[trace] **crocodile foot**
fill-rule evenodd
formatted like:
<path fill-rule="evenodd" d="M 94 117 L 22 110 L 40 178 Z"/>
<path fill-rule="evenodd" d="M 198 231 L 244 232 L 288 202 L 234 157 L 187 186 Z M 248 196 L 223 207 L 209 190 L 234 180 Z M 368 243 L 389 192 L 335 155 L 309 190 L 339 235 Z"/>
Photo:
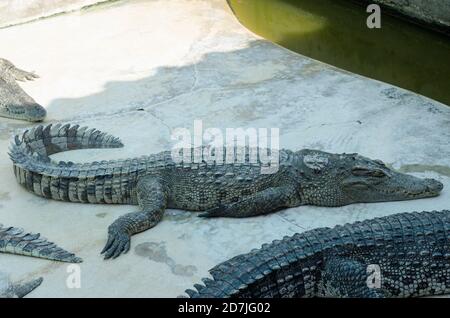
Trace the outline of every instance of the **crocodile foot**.
<path fill-rule="evenodd" d="M 121 229 L 113 224 L 109 227 L 108 232 L 108 240 L 105 246 L 101 252 L 101 254 L 104 254 L 104 259 L 116 258 L 123 253 L 127 253 L 130 248 L 130 242 L 131 236 L 125 231 Z"/>
<path fill-rule="evenodd" d="M 20 81 L 34 80 L 35 79 L 40 77 L 36 74 L 32 72 L 28 72 L 15 67 L 10 70 L 10 71 L 15 80 Z"/>

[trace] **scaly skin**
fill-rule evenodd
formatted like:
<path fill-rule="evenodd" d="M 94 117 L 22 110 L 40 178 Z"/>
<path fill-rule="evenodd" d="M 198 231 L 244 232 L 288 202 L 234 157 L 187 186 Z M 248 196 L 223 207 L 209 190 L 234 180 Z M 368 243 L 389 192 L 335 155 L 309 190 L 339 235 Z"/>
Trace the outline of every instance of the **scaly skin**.
<path fill-rule="evenodd" d="M 29 191 L 46 198 L 74 202 L 131 204 L 140 206 L 141 211 L 124 215 L 109 226 L 107 243 L 103 251 L 105 258 L 114 258 L 129 250 L 131 235 L 151 228 L 160 221 L 166 208 L 206 211 L 202 216 L 207 217 L 225 216 L 230 217 L 246 217 L 270 213 L 279 209 L 303 205 L 340 206 L 360 202 L 373 202 L 424 198 L 438 195 L 442 189 L 442 183 L 432 179 L 421 179 L 391 170 L 378 160 L 372 160 L 357 154 L 334 154 L 308 149 L 298 151 L 280 150 L 278 168 L 271 173 L 261 173 L 262 166 L 269 169 L 276 167 L 260 163 L 240 162 L 236 155 L 234 164 L 224 163 L 227 149 L 223 149 L 222 158 L 217 150 L 217 161 L 208 161 L 175 163 L 170 151 L 138 158 L 78 164 L 70 162 L 52 162 L 48 156 L 58 152 L 75 149 L 92 148 L 123 147 L 120 140 L 94 129 L 81 128 L 68 125 L 38 126 L 15 137 L 10 152 L 17 181 Z M 189 149 L 189 158 L 200 149 Z"/>
<path fill-rule="evenodd" d="M 450 293 L 450 210 L 441 211 L 402 213 L 329 228 L 321 228 L 309 231 L 266 244 L 250 253 L 237 256 L 216 266 L 210 270 L 213 279 L 203 279 L 203 284 L 194 284 L 195 290 L 187 290 L 188 296 L 196 298 L 247 298 L 284 297 L 288 298 L 303 297 L 361 297 L 365 298 L 430 296 Z"/>
<path fill-rule="evenodd" d="M 22 298 L 28 294 L 41 285 L 43 279 L 41 276 L 40 278 L 27 282 L 23 284 L 11 284 L 8 282 L 6 282 L 7 286 L 3 286 L 6 288 L 0 288 L 0 298 Z"/>
<path fill-rule="evenodd" d="M 83 262 L 81 258 L 77 257 L 72 253 L 66 251 L 55 244 L 46 240 L 45 238 L 40 237 L 40 234 L 33 234 L 24 232 L 22 229 L 11 227 L 5 227 L 0 223 L 0 253 L 7 253 L 34 257 L 64 262 L 77 263 Z M 22 298 L 41 285 L 43 278 L 39 278 L 23 284 L 10 284 L 6 281 L 5 286 L 0 286 L 0 298 Z"/>
<path fill-rule="evenodd" d="M 12 63 L 5 59 L 0 59 L 0 116 L 15 119 L 30 121 L 34 122 L 41 121 L 46 117 L 46 111 L 42 106 L 38 104 L 28 95 L 24 91 L 16 82 L 17 81 L 33 80 L 38 77 L 36 74 L 24 71 L 15 67 Z"/>
<path fill-rule="evenodd" d="M 46 259 L 64 262 L 77 263 L 83 262 L 81 258 L 77 257 L 72 253 L 66 251 L 58 246 L 54 243 L 48 241 L 44 238 L 40 237 L 40 233 L 36 234 L 27 233 L 22 229 L 11 227 L 5 227 L 0 223 L 0 252 L 21 255 L 29 256 Z"/>

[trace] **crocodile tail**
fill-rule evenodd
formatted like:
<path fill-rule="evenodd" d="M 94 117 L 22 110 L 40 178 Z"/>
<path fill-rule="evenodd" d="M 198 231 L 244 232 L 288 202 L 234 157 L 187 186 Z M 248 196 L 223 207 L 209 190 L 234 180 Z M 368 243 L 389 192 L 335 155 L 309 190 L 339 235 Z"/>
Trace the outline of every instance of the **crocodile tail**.
<path fill-rule="evenodd" d="M 11 145 L 9 154 L 12 161 L 17 164 L 27 162 L 31 156 L 32 161 L 37 160 L 43 162 L 50 162 L 49 156 L 53 154 L 70 150 L 94 148 L 115 148 L 124 147 L 119 138 L 110 135 L 93 128 L 91 129 L 77 125 L 65 124 L 50 125 L 39 125 L 27 130 L 20 134 L 15 135 Z"/>
<path fill-rule="evenodd" d="M 184 292 L 191 298 L 237 298 L 258 297 L 259 299 L 257 288 L 254 284 L 258 281 L 270 281 L 269 276 L 274 270 L 268 267 L 264 270 L 263 269 L 265 261 L 258 259 L 260 250 L 253 250 L 250 253 L 239 255 L 213 267 L 210 271 L 212 278 L 202 278 L 202 284 L 195 284 L 193 289 L 188 289 Z M 264 275 L 261 271 L 262 271 L 266 271 Z"/>
<path fill-rule="evenodd" d="M 29 256 L 57 261 L 73 263 L 78 263 L 82 262 L 82 259 L 67 251 L 59 247 L 54 243 L 50 242 L 38 234 L 34 234 L 28 233 L 21 229 L 13 227 L 5 227 L 0 223 L 0 252 Z"/>
<path fill-rule="evenodd" d="M 250 253 L 239 255 L 214 267 L 209 271 L 213 279 L 202 278 L 203 284 L 195 284 L 193 289 L 185 290 L 190 298 L 257 298 L 268 297 L 272 298 L 285 297 L 309 297 L 308 286 L 312 284 L 312 280 L 302 269 L 307 270 L 310 262 L 315 261 L 304 251 L 310 249 L 310 245 L 300 243 L 304 238 L 301 234 L 297 234 L 292 237 L 286 237 L 281 240 L 276 240 L 269 244 L 265 244 L 259 249 L 254 249 Z"/>

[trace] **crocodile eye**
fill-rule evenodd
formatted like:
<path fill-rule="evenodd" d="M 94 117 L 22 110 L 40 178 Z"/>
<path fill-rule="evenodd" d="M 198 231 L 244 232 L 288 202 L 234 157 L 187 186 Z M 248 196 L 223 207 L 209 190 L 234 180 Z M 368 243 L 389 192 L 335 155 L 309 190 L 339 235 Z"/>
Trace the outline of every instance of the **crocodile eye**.
<path fill-rule="evenodd" d="M 352 174 L 356 176 L 360 176 L 377 177 L 385 177 L 386 175 L 382 170 L 376 169 L 371 169 L 357 166 L 352 169 Z"/>
<path fill-rule="evenodd" d="M 384 177 L 387 175 L 381 170 L 374 170 L 372 171 L 371 171 L 370 175 L 374 177 Z"/>
<path fill-rule="evenodd" d="M 384 162 L 378 159 L 374 160 L 374 162 L 379 164 L 380 165 L 385 166 Z"/>

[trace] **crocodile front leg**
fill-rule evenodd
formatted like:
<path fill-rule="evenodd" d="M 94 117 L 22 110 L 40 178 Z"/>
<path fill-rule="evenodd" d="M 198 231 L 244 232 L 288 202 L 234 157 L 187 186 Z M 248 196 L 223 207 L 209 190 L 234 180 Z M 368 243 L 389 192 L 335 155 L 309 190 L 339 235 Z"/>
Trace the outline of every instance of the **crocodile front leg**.
<path fill-rule="evenodd" d="M 327 297 L 363 298 L 385 298 L 382 290 L 369 287 L 368 280 L 367 266 L 356 260 L 346 258 L 344 257 L 334 256 L 327 259 L 325 265 L 322 278 L 322 296 Z"/>
<path fill-rule="evenodd" d="M 253 195 L 246 197 L 240 201 L 229 204 L 224 204 L 209 210 L 199 215 L 201 217 L 234 217 L 238 218 L 243 217 L 248 217 L 271 213 L 281 208 L 290 207 L 300 204 L 295 186 L 281 186 L 279 187 L 274 187 L 268 188 Z"/>
<path fill-rule="evenodd" d="M 120 254 L 129 252 L 130 246 L 130 240 L 132 235 L 146 230 L 155 226 L 162 219 L 164 211 L 167 205 L 167 192 L 161 179 L 153 176 L 146 176 L 140 178 L 137 183 L 136 190 L 138 203 L 142 211 L 140 212 L 129 213 L 122 216 L 110 225 L 108 229 L 108 240 L 104 248 L 101 253 L 105 254 L 104 259 L 117 258 Z"/>
<path fill-rule="evenodd" d="M 34 80 L 35 78 L 39 78 L 39 76 L 33 72 L 29 72 L 22 70 L 18 68 L 9 61 L 5 59 L 0 58 L 0 73 L 5 72 L 5 73 L 9 73 L 15 80 L 19 81 Z"/>
<path fill-rule="evenodd" d="M 11 70 L 11 72 L 12 76 L 18 81 L 34 80 L 40 76 L 32 72 L 28 72 L 15 67 Z"/>

